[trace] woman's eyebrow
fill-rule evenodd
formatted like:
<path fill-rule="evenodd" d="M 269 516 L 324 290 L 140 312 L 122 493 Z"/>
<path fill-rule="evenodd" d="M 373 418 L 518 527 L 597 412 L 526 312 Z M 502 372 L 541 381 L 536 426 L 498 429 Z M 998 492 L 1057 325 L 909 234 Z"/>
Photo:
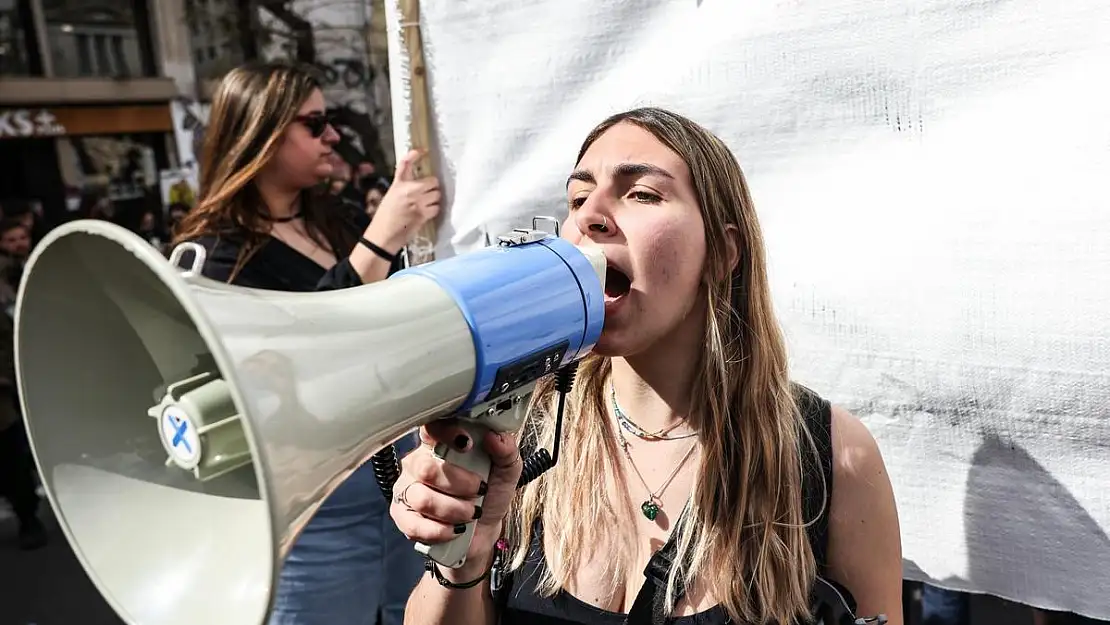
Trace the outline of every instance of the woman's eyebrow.
<path fill-rule="evenodd" d="M 661 167 L 647 163 L 621 163 L 613 168 L 613 177 L 639 177 L 652 175 L 668 179 L 674 179 L 673 175 Z"/>
<path fill-rule="evenodd" d="M 577 169 L 567 179 L 568 188 L 571 181 L 576 180 L 590 184 L 596 184 L 596 179 L 590 171 L 582 169 Z"/>
<path fill-rule="evenodd" d="M 615 166 L 612 171 L 613 177 L 638 177 L 648 175 L 653 175 L 673 180 L 674 176 L 664 169 L 648 163 L 622 163 Z M 580 169 L 575 171 L 568 177 L 567 184 L 568 187 L 571 181 L 576 180 L 590 184 L 596 184 L 596 177 L 588 170 Z"/>

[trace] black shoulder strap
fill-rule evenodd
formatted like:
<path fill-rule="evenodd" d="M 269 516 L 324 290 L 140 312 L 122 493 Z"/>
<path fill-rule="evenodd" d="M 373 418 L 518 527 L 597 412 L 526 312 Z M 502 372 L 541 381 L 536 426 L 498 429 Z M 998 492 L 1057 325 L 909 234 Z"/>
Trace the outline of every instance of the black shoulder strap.
<path fill-rule="evenodd" d="M 650 559 L 644 572 L 645 581 L 634 601 L 626 620 L 626 625 L 662 625 L 670 621 L 666 616 L 664 610 L 667 580 L 677 552 L 676 531 L 672 531 L 668 540 Z M 675 599 L 677 601 L 683 596 L 685 589 L 682 584 L 682 580 L 677 580 Z M 685 509 L 674 527 L 678 528 L 682 518 L 686 513 Z"/>
<path fill-rule="evenodd" d="M 803 507 L 805 522 L 813 521 L 808 530 L 810 543 L 817 563 L 819 576 L 826 567 L 828 505 L 831 500 L 832 474 L 831 407 L 829 403 L 808 389 L 798 385 L 797 389 L 799 409 L 817 449 L 816 458 L 806 440 L 801 443 L 803 479 Z M 644 572 L 645 582 L 633 603 L 626 621 L 626 625 L 664 625 L 670 621 L 664 611 L 667 581 L 677 550 L 674 530 L 669 539 L 650 559 Z M 677 580 L 675 602 L 682 598 L 685 590 L 681 580 Z M 823 476 L 824 489 L 818 476 Z"/>
<path fill-rule="evenodd" d="M 831 407 L 829 402 L 804 386 L 795 385 L 799 409 L 816 451 L 815 456 L 808 440 L 800 440 L 800 447 L 803 475 L 803 520 L 809 524 L 807 531 L 819 574 L 824 574 L 827 566 L 828 520 L 833 484 L 832 456 Z"/>

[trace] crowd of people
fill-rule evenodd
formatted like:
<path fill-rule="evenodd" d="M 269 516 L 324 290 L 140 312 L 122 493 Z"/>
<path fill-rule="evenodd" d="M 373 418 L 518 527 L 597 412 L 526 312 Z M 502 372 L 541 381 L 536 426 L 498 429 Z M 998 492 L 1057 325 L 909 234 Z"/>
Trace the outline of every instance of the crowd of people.
<path fill-rule="evenodd" d="M 30 202 L 8 202 L 0 205 L 0 304 L 5 312 L 0 318 L 0 496 L 6 498 L 18 524 L 18 542 L 21 549 L 33 550 L 43 547 L 47 542 L 47 532 L 40 516 L 41 499 L 38 493 L 33 460 L 30 454 L 20 412 L 14 360 L 14 308 L 24 266 L 34 246 L 46 232 L 42 217 Z"/>

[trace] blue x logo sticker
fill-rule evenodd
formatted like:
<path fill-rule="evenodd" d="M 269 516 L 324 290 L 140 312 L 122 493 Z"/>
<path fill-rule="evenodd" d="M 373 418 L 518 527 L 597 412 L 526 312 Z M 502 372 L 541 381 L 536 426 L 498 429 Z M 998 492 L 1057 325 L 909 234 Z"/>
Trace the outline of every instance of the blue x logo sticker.
<path fill-rule="evenodd" d="M 179 444 L 183 446 L 187 452 L 191 454 L 192 450 L 188 440 L 185 439 L 185 435 L 188 428 L 188 423 L 185 419 L 177 417 L 173 415 L 168 415 L 175 429 L 175 433 L 172 442 L 172 447 L 177 447 Z"/>

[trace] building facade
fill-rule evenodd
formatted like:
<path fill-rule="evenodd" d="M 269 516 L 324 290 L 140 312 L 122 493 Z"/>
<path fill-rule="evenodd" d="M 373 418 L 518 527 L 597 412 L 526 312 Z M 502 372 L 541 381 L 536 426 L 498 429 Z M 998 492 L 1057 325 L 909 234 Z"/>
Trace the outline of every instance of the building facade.
<path fill-rule="evenodd" d="M 342 137 L 336 151 L 353 167 L 361 163 L 372 163 L 380 172 L 388 173 L 395 161 L 393 142 L 384 5 L 382 0 L 255 0 L 246 3 L 232 0 L 185 0 L 199 97 L 202 103 L 209 101 L 219 78 L 229 69 L 248 59 L 296 59 L 316 66 L 335 127 Z M 205 118 L 203 103 L 195 117 Z"/>
<path fill-rule="evenodd" d="M 38 206 L 47 222 L 58 223 L 87 214 L 89 206 L 108 198 L 123 223 L 151 208 L 160 206 L 159 173 L 183 165 L 175 120 L 182 121 L 181 108 L 196 98 L 196 83 L 183 0 L 0 0 L 0 203 L 22 201 Z"/>
<path fill-rule="evenodd" d="M 249 59 L 295 58 L 308 60 L 319 70 L 327 100 L 342 140 L 336 151 L 353 166 L 369 162 L 386 175 L 394 162 L 384 19 L 381 0 L 64 0 L 0 0 L 0 202 L 23 201 L 39 205 L 46 220 L 53 224 L 88 215 L 90 205 L 109 203 L 138 220 L 150 208 L 166 209 L 165 185 L 189 172 L 195 185 L 197 148 L 207 122 L 207 109 L 217 81 L 231 68 Z"/>

